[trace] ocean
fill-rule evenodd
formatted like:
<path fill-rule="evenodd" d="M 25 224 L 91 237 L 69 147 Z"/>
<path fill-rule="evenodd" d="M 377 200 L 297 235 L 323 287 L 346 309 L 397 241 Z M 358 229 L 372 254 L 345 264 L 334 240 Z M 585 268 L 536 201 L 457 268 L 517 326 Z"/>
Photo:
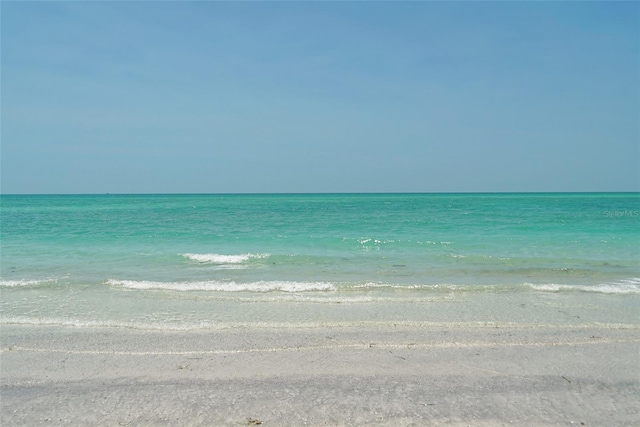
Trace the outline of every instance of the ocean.
<path fill-rule="evenodd" d="M 0 323 L 11 324 L 125 327 L 143 329 L 189 330 L 213 328 L 346 326 L 364 324 L 441 324 L 464 323 L 534 327 L 538 325 L 638 325 L 640 307 L 640 193 L 529 193 L 525 194 L 270 194 L 206 195 L 0 195 Z"/>

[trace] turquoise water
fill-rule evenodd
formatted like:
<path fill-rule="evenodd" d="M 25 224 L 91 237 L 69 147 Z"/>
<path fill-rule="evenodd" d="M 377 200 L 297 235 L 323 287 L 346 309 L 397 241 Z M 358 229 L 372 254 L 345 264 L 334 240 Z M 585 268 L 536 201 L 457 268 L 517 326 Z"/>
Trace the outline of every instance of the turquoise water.
<path fill-rule="evenodd" d="M 640 292 L 640 194 L 605 194 L 360 194 L 308 195 L 149 195 L 1 196 L 0 282 L 2 323 L 100 324 L 104 325 L 163 328 L 222 327 L 247 324 L 292 324 L 460 320 L 471 321 L 517 320 L 506 306 L 538 301 L 539 310 L 524 317 L 526 321 L 542 321 L 549 307 L 577 300 L 589 307 L 613 303 L 627 321 L 637 315 Z M 598 321 L 610 320 L 602 312 Z"/>

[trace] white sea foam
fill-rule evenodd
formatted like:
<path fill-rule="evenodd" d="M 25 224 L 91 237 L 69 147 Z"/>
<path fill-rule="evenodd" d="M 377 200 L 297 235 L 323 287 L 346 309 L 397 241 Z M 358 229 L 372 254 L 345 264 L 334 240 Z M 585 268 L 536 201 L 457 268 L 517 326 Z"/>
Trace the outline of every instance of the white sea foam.
<path fill-rule="evenodd" d="M 640 295 L 640 278 L 632 278 L 630 279 L 626 279 L 615 282 L 606 283 L 595 285 L 579 285 L 557 284 L 526 284 L 531 288 L 538 291 L 549 292 L 574 291 L 599 293 L 606 294 L 633 294 Z"/>
<path fill-rule="evenodd" d="M 631 278 L 627 279 L 624 279 L 619 281 L 618 283 L 620 284 L 633 285 L 640 286 L 640 278 Z"/>
<path fill-rule="evenodd" d="M 437 284 L 408 284 L 378 283 L 370 282 L 352 285 L 352 289 L 361 290 L 387 289 L 397 291 L 429 291 L 436 292 L 440 291 L 451 292 L 500 292 L 502 291 L 531 289 L 541 292 L 586 292 L 608 294 L 631 294 L 640 295 L 640 278 L 631 278 L 608 283 L 593 285 L 558 284 L 554 283 L 538 284 L 529 283 L 517 284 L 477 284 L 473 285 L 441 283 Z"/>
<path fill-rule="evenodd" d="M 262 281 L 246 283 L 227 282 L 221 281 L 189 282 L 160 282 L 148 281 L 116 280 L 112 279 L 105 282 L 111 286 L 115 286 L 129 289 L 146 290 L 151 290 L 196 291 L 233 292 L 269 292 L 273 291 L 288 292 L 334 291 L 335 287 L 331 283 L 321 282 L 270 281 Z"/>
<path fill-rule="evenodd" d="M 121 328 L 160 330 L 185 330 L 223 328 L 227 325 L 210 322 L 180 322 L 176 323 L 160 322 L 142 322 L 130 321 L 108 320 L 83 320 L 75 318 L 33 318 L 22 316 L 15 316 L 13 317 L 4 317 L 0 320 L 0 324 L 6 324 L 44 326 L 84 327 L 93 328 L 99 327 L 112 328 L 123 327 Z"/>
<path fill-rule="evenodd" d="M 478 286 L 464 286 L 444 283 L 436 284 L 408 284 L 386 283 L 367 282 L 367 283 L 353 285 L 352 288 L 359 290 L 364 289 L 368 290 L 379 289 L 391 289 L 395 291 L 431 291 L 438 292 L 443 291 L 468 290 L 478 289 Z"/>
<path fill-rule="evenodd" d="M 212 253 L 204 254 L 184 253 L 186 254 L 180 254 L 184 257 L 196 262 L 218 264 L 241 264 L 252 259 L 259 259 L 268 257 L 268 254 L 254 254 L 250 253 L 233 255 L 228 255 Z"/>
<path fill-rule="evenodd" d="M 10 280 L 6 280 L 0 279 L 0 287 L 14 287 L 31 286 L 35 286 L 40 285 L 46 283 L 55 281 L 55 279 L 44 279 L 38 280 L 28 279 Z"/>

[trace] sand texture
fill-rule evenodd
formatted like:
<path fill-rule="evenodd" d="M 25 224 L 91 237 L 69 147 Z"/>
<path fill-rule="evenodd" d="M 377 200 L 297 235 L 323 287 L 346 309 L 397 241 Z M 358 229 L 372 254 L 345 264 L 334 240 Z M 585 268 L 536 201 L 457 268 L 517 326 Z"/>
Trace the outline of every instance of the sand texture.
<path fill-rule="evenodd" d="M 403 426 L 458 425 L 485 426 L 516 425 L 520 426 L 557 425 L 617 426 L 640 425 L 640 331 L 637 327 L 602 325 L 578 327 L 458 324 L 436 324 L 298 328 L 247 328 L 193 331 L 149 331 L 121 328 L 83 328 L 48 326 L 2 325 L 1 333 L 1 426 L 34 425 L 94 425 L 119 426 L 170 425 L 232 426 L 369 425 Z"/>

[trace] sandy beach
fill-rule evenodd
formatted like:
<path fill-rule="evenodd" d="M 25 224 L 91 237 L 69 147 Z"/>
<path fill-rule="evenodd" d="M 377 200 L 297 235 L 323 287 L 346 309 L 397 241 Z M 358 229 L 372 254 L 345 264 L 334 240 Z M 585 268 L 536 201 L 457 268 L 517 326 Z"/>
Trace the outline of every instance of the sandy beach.
<path fill-rule="evenodd" d="M 199 331 L 146 331 L 122 328 L 81 328 L 50 326 L 2 325 L 2 379 L 1 425 L 272 425 L 381 425 L 398 426 L 421 425 L 562 425 L 629 426 L 640 423 L 640 368 L 638 362 L 640 339 L 637 327 L 604 325 L 576 327 L 477 324 L 473 323 L 365 324 L 347 327 L 283 328 L 241 328 Z"/>
<path fill-rule="evenodd" d="M 303 426 L 640 427 L 640 102 L 640 1 L 4 1 L 0 0 L 1 73 L 0 140 L 0 427 L 44 426 L 297 427 Z"/>

